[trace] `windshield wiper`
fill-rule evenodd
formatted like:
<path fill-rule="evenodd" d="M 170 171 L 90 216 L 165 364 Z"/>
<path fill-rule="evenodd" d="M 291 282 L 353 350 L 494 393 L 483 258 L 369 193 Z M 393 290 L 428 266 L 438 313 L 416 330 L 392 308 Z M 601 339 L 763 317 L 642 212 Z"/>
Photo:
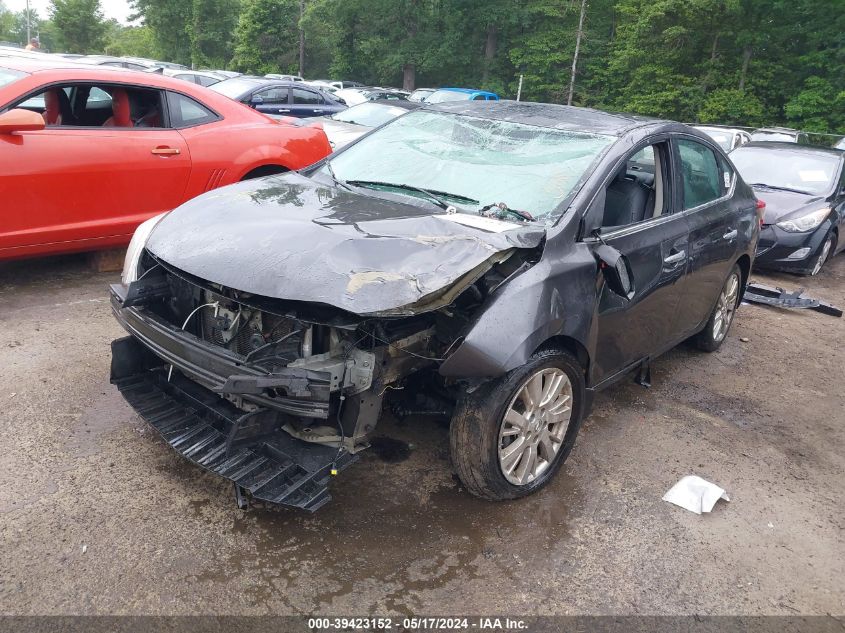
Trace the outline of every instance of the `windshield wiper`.
<path fill-rule="evenodd" d="M 772 190 L 778 190 L 792 192 L 802 194 L 809 194 L 810 192 L 803 190 L 787 187 L 772 185 L 765 183 L 749 183 L 749 186 L 754 187 L 771 189 Z"/>
<path fill-rule="evenodd" d="M 436 192 L 412 185 L 401 183 L 394 183 L 378 181 L 358 180 L 351 180 L 346 183 L 354 186 L 371 187 L 382 187 L 413 191 L 424 194 L 432 203 L 444 210 L 457 213 L 457 209 L 439 197 L 437 193 L 453 198 L 473 203 L 477 203 L 477 201 L 463 196 L 441 192 Z"/>
<path fill-rule="evenodd" d="M 509 208 L 504 202 L 489 204 L 479 209 L 478 214 L 485 217 L 492 217 L 505 220 L 509 214 L 516 216 L 525 222 L 533 222 L 537 219 L 528 212 Z"/>

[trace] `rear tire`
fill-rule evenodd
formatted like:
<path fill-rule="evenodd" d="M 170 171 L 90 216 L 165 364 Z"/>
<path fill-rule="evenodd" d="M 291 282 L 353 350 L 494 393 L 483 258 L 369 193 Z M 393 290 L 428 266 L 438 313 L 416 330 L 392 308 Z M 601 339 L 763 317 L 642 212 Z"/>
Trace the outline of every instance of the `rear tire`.
<path fill-rule="evenodd" d="M 459 477 L 469 492 L 478 497 L 493 500 L 515 499 L 533 493 L 547 484 L 557 472 L 573 447 L 584 414 L 585 392 L 584 371 L 576 359 L 567 353 L 556 349 L 546 349 L 535 353 L 526 364 L 464 396 L 458 402 L 450 427 L 450 449 L 452 461 Z"/>
<path fill-rule="evenodd" d="M 721 290 L 715 306 L 703 330 L 694 339 L 697 347 L 702 351 L 713 352 L 719 348 L 726 338 L 736 311 L 742 299 L 742 274 L 738 265 L 734 265 Z"/>

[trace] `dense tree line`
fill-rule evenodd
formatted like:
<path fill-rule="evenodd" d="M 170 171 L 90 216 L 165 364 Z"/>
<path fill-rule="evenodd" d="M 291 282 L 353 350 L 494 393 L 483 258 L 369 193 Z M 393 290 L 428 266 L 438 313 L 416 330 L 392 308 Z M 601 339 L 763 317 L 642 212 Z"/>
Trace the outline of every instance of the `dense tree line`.
<path fill-rule="evenodd" d="M 684 120 L 752 125 L 786 124 L 817 132 L 845 132 L 845 12 L 840 0 L 460 0 L 132 0 L 144 27 L 104 29 L 98 46 L 116 52 L 145 47 L 144 54 L 198 66 L 226 67 L 247 72 L 302 72 L 308 77 L 350 78 L 366 83 L 405 86 L 465 85 L 490 89 L 513 98 L 522 75 L 524 99 L 566 103 L 575 66 L 572 103 Z M 52 26 L 58 42 L 76 42 L 54 16 Z M 57 10 L 62 5 L 97 4 L 97 0 L 53 0 Z M 0 28 L 8 20 L 0 9 Z"/>

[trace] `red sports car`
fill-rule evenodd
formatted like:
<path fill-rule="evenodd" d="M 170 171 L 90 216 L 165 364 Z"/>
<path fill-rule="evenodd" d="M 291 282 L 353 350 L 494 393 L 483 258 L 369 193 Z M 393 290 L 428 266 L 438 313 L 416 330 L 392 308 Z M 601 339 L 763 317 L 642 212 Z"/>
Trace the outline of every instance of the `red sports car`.
<path fill-rule="evenodd" d="M 0 58 L 0 259 L 110 248 L 127 244 L 135 228 L 146 219 L 177 206 L 202 192 L 241 180 L 306 167 L 332 151 L 322 130 L 272 119 L 248 107 L 198 85 L 156 74 L 71 64 L 60 66 L 22 59 Z"/>

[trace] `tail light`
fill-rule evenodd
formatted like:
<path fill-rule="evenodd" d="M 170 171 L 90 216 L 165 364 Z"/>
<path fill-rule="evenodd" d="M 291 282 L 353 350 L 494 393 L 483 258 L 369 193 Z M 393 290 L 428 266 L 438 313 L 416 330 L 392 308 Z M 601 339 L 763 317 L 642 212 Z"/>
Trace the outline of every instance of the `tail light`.
<path fill-rule="evenodd" d="M 756 201 L 756 212 L 758 219 L 759 224 L 762 229 L 763 223 L 764 211 L 766 207 L 765 201 L 758 199 Z"/>

